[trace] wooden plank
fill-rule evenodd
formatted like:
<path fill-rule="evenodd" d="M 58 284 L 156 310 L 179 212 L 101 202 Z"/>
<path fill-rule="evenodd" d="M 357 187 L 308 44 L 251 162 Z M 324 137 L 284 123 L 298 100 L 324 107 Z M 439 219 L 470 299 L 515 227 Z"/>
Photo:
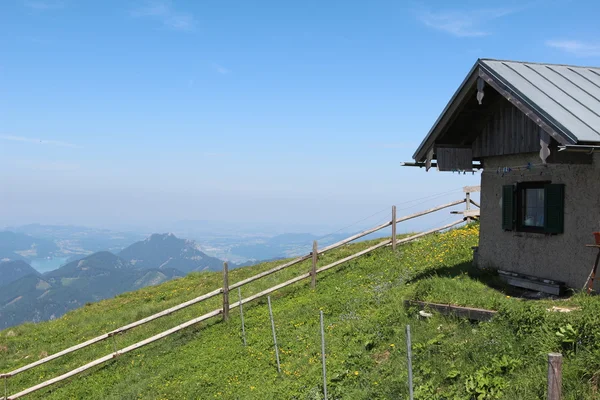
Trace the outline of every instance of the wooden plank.
<path fill-rule="evenodd" d="M 373 228 L 364 231 L 359 233 L 337 242 L 322 249 L 321 252 L 322 253 L 329 251 L 344 245 L 357 239 L 368 235 L 377 231 L 385 228 L 391 225 L 393 222 L 389 221 Z"/>
<path fill-rule="evenodd" d="M 465 318 L 472 320 L 488 322 L 498 313 L 494 310 L 491 310 L 467 307 L 458 306 L 447 304 L 443 304 L 412 300 L 404 300 L 405 307 L 415 306 L 422 310 L 425 309 L 429 309 L 434 310 L 444 315 Z"/>
<path fill-rule="evenodd" d="M 472 209 L 474 210 L 451 211 L 451 214 L 461 214 L 465 217 L 479 217 L 480 215 L 480 210 L 478 209 Z"/>
<path fill-rule="evenodd" d="M 463 192 L 465 193 L 469 193 L 480 192 L 481 190 L 481 186 L 467 186 L 463 187 Z"/>
<path fill-rule="evenodd" d="M 456 201 L 439 206 L 420 212 L 416 213 L 403 217 L 400 218 L 395 221 L 398 223 L 403 222 L 411 219 L 438 211 L 447 208 L 461 204 L 465 202 L 465 201 L 466 200 L 462 199 Z"/>
<path fill-rule="evenodd" d="M 237 288 L 257 280 L 274 273 L 282 270 L 291 266 L 307 260 L 311 258 L 311 253 L 306 255 L 302 256 L 288 262 L 275 267 L 271 269 L 258 274 L 243 280 L 230 285 L 230 290 Z"/>
<path fill-rule="evenodd" d="M 398 244 L 403 244 L 408 242 L 419 238 L 439 231 L 444 230 L 464 222 L 463 219 L 461 219 L 441 227 L 436 228 L 423 232 L 414 235 L 397 241 Z"/>
<path fill-rule="evenodd" d="M 303 280 L 310 277 L 310 273 L 305 273 L 282 283 L 272 287 L 264 290 L 258 293 L 248 297 L 242 300 L 241 304 L 245 304 L 271 293 L 288 286 Z M 230 306 L 230 309 L 238 306 L 237 303 Z M 317 269 L 317 273 L 319 272 Z"/>
<path fill-rule="evenodd" d="M 332 250 L 359 238 L 389 226 L 391 225 L 391 221 L 360 233 L 326 247 L 319 252 L 323 253 Z M 435 212 L 440 210 L 458 205 L 466 201 L 462 199 L 439 206 L 420 212 L 419 212 L 402 217 L 396 220 L 396 223 L 400 223 L 412 219 Z"/>
<path fill-rule="evenodd" d="M 318 269 L 316 273 L 322 272 L 346 262 L 354 259 L 371 252 L 377 249 L 387 245 L 391 245 L 391 240 L 387 239 L 379 243 L 353 255 L 349 256 Z"/>
<path fill-rule="evenodd" d="M 510 285 L 555 295 L 561 295 L 564 283 L 546 279 L 506 271 L 498 270 L 498 276 L 503 280 Z"/>
<path fill-rule="evenodd" d="M 222 306 L 223 314 L 223 321 L 227 322 L 229 319 L 229 290 L 228 267 L 228 263 L 224 261 L 223 266 L 223 308 Z"/>

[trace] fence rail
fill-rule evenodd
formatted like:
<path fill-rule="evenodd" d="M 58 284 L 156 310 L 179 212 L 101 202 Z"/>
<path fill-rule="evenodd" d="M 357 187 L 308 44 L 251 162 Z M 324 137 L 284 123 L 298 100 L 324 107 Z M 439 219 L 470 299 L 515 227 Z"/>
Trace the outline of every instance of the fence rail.
<path fill-rule="evenodd" d="M 227 294 L 232 290 L 312 258 L 315 260 L 317 255 L 330 251 L 365 236 L 378 231 L 392 225 L 464 203 L 469 201 L 468 191 L 466 198 L 393 220 L 395 216 L 395 210 L 392 211 L 392 220 L 349 237 L 326 247 L 318 251 L 315 243 L 312 252 L 238 282 L 228 285 L 227 268 L 224 268 L 224 286 L 203 295 L 111 331 L 9 372 L 0 375 L 5 381 L 9 378 L 63 356 L 107 339 L 111 337 L 204 301 L 221 294 Z M 137 349 L 182 330 L 197 323 L 222 314 L 227 315 L 229 310 L 260 298 L 283 288 L 311 277 L 316 280 L 316 275 L 320 273 L 357 258 L 383 247 L 406 243 L 427 235 L 450 228 L 464 222 L 466 217 L 449 224 L 397 240 L 395 236 L 354 254 L 319 268 L 303 274 L 243 299 L 230 305 L 224 295 L 224 306 L 129 346 L 88 363 L 80 367 L 9 396 L 0 399 L 7 400 L 17 399 L 69 378 L 121 355 Z"/>

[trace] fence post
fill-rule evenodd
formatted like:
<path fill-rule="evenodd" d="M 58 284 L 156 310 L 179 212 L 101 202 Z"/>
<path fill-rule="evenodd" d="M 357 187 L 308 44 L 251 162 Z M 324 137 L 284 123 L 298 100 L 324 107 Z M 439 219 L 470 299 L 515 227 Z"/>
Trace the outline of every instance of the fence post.
<path fill-rule="evenodd" d="M 5 376 L 4 379 L 4 390 L 5 396 L 4 394 L 4 399 L 7 399 L 8 397 L 8 376 Z"/>
<path fill-rule="evenodd" d="M 325 346 L 324 323 L 324 319 L 323 312 L 321 309 L 320 314 L 320 320 L 321 336 L 322 358 L 323 381 L 324 400 L 328 400 L 327 391 L 327 384 L 326 363 Z"/>
<path fill-rule="evenodd" d="M 247 345 L 246 341 L 245 328 L 243 310 L 243 306 L 242 302 L 241 289 L 239 286 L 238 289 L 239 304 L 241 319 L 242 329 L 242 333 L 243 343 L 245 347 Z"/>
<path fill-rule="evenodd" d="M 558 353 L 548 353 L 548 360 L 548 400 L 561 400 L 562 378 L 562 354 Z"/>
<path fill-rule="evenodd" d="M 392 250 L 395 251 L 396 249 L 396 218 L 397 220 L 396 213 L 396 205 L 392 206 Z"/>
<path fill-rule="evenodd" d="M 312 257 L 311 278 L 311 287 L 313 290 L 316 286 L 316 271 L 318 256 L 318 245 L 316 239 L 314 242 L 313 240 Z"/>
<path fill-rule="evenodd" d="M 268 303 L 270 319 L 271 319 L 272 332 L 274 343 L 274 344 L 277 366 L 278 373 L 281 373 L 279 355 L 275 328 L 272 310 L 271 303 L 271 299 L 269 295 L 268 297 Z"/>
<path fill-rule="evenodd" d="M 465 195 L 466 207 L 466 211 L 469 211 L 470 209 L 471 203 L 470 192 L 466 192 Z M 466 220 L 467 224 L 471 222 L 471 217 L 467 215 Z"/>
<path fill-rule="evenodd" d="M 409 397 L 410 400 L 414 400 L 413 387 L 412 364 L 412 357 L 411 342 L 410 325 L 406 325 L 406 330 L 407 352 L 408 372 Z"/>
<path fill-rule="evenodd" d="M 229 293 L 228 270 L 228 263 L 224 261 L 223 266 L 223 321 L 225 322 L 229 320 Z"/>

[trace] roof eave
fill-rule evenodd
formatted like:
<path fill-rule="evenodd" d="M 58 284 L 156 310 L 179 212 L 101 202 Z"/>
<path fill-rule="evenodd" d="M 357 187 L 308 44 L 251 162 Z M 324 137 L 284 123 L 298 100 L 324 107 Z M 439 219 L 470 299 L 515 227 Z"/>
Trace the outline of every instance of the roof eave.
<path fill-rule="evenodd" d="M 536 123 L 545 130 L 561 144 L 577 144 L 578 141 L 575 135 L 538 107 L 509 83 L 496 74 L 491 67 L 486 65 L 484 60 L 478 59 L 468 74 L 450 100 L 434 124 L 413 155 L 413 159 L 417 161 L 424 161 L 427 153 L 439 135 L 444 129 L 453 113 L 454 113 L 462 101 L 464 96 L 472 86 L 476 84 L 477 78 L 481 75 L 479 68 L 489 78 L 487 82 L 493 84 L 496 90 L 500 89 L 499 91 L 501 95 L 526 114 L 530 113 L 535 115 L 537 119 Z"/>
<path fill-rule="evenodd" d="M 450 109 L 454 107 L 459 107 L 457 101 L 461 95 L 464 96 L 470 87 L 470 85 L 476 83 L 477 74 L 477 70 L 480 64 L 479 58 L 475 63 L 466 77 L 453 95 L 432 127 L 415 152 L 412 157 L 417 161 L 423 161 L 428 150 L 448 121 L 447 120 L 451 115 L 453 113 L 449 113 Z M 446 119 L 443 124 L 441 122 Z"/>

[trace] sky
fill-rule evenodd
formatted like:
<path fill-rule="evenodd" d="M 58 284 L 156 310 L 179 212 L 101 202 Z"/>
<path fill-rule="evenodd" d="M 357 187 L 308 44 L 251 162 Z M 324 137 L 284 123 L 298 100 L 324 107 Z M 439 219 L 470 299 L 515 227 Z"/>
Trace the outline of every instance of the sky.
<path fill-rule="evenodd" d="M 0 226 L 29 223 L 70 224 L 106 227 L 165 226 L 176 221 L 205 220 L 247 224 L 277 224 L 291 231 L 310 226 L 340 227 L 398 204 L 426 205 L 420 199 L 442 193 L 432 204 L 461 197 L 460 187 L 479 184 L 479 175 L 461 175 L 401 167 L 401 161 L 408 161 L 478 57 L 600 66 L 600 3 L 592 1 L 434 1 L 412 2 L 388 1 L 169 1 L 3 0 L 0 5 Z"/>

